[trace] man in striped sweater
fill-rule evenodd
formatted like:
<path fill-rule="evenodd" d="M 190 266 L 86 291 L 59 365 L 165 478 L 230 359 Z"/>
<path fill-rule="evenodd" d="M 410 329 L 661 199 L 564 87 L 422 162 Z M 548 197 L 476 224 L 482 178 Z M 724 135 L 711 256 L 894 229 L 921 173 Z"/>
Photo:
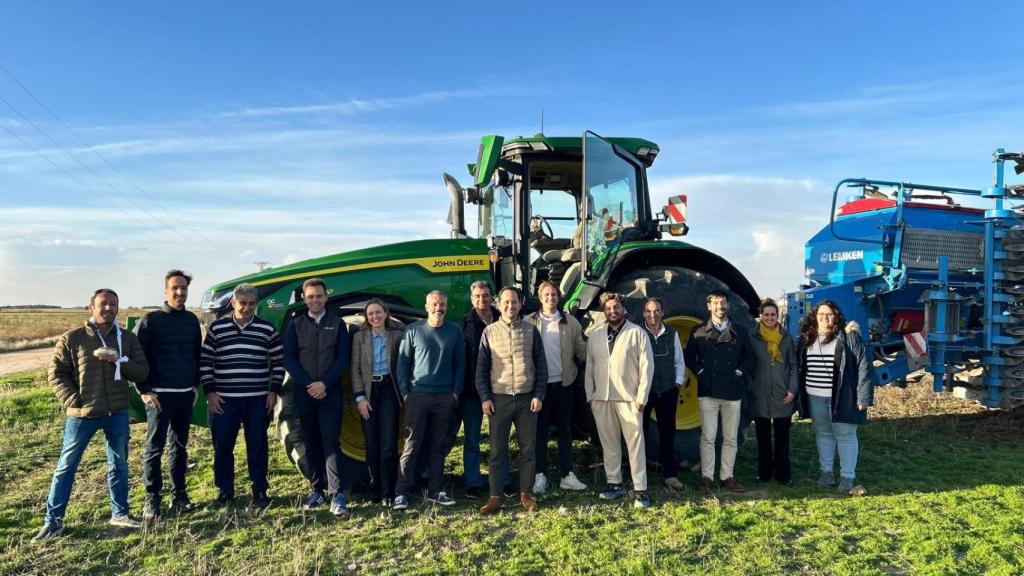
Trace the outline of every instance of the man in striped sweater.
<path fill-rule="evenodd" d="M 217 320 L 210 325 L 202 350 L 200 365 L 200 378 L 207 399 L 209 424 L 214 444 L 214 481 L 219 490 L 216 504 L 228 505 L 234 497 L 234 449 L 239 429 L 244 426 L 249 478 L 251 483 L 253 506 L 265 506 L 271 504 L 267 494 L 268 446 L 266 430 L 269 424 L 269 416 L 282 389 L 284 373 L 282 340 L 272 324 L 256 316 L 257 292 L 251 284 L 241 284 L 235 288 L 231 302 L 233 314 Z"/>

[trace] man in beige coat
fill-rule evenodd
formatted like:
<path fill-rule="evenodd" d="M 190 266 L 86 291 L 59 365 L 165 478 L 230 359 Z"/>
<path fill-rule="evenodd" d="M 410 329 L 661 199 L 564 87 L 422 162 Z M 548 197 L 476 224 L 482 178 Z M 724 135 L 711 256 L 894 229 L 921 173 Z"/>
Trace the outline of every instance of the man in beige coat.
<path fill-rule="evenodd" d="M 634 507 L 645 508 L 651 506 L 647 488 L 645 446 L 642 427 L 643 412 L 652 386 L 654 361 L 649 339 L 641 327 L 626 320 L 621 295 L 606 292 L 600 299 L 607 322 L 592 333 L 589 340 L 585 376 L 586 396 L 593 412 L 602 447 L 604 465 L 609 487 L 599 496 L 603 499 L 614 500 L 625 496 L 626 491 L 622 483 L 621 460 L 621 438 L 625 438 L 629 457 L 635 496 Z"/>

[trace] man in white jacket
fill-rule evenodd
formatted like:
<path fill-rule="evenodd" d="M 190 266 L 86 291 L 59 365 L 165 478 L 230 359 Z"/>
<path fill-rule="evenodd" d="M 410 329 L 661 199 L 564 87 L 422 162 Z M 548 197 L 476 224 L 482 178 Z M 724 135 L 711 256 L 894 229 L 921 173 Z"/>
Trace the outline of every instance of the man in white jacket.
<path fill-rule="evenodd" d="M 602 447 L 604 465 L 609 487 L 599 496 L 603 499 L 614 500 L 625 496 L 626 491 L 622 483 L 621 456 L 621 438 L 625 439 L 629 457 L 635 497 L 634 507 L 645 508 L 651 506 L 647 488 L 645 445 L 642 427 L 643 413 L 652 385 L 654 361 L 649 339 L 641 327 L 626 320 L 622 296 L 612 293 L 604 293 L 600 299 L 607 322 L 594 331 L 589 338 L 585 378 L 586 397 L 594 415 Z"/>

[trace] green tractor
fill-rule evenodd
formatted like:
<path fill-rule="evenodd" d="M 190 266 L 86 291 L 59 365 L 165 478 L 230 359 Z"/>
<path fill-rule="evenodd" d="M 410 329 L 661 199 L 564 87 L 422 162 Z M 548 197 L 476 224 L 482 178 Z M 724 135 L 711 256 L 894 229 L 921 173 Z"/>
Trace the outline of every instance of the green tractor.
<path fill-rule="evenodd" d="M 450 195 L 451 238 L 414 241 L 352 251 L 268 269 L 215 285 L 204 294 L 201 306 L 205 325 L 229 311 L 233 287 L 245 281 L 258 287 L 258 314 L 283 330 L 294 315 L 305 313 L 300 284 L 309 277 L 323 277 L 328 287 L 328 307 L 353 324 L 361 323 L 362 306 L 373 296 L 388 302 L 394 316 L 404 321 L 425 317 L 424 297 L 435 288 L 449 293 L 448 318 L 456 321 L 469 311 L 469 287 L 475 280 L 488 280 L 497 288 L 516 285 L 525 295 L 524 314 L 540 307 L 535 288 L 547 279 L 561 286 L 564 310 L 591 328 L 604 320 L 597 301 L 600 294 L 610 290 L 625 295 L 629 318 L 642 323 L 642 300 L 650 295 L 663 297 L 665 322 L 677 329 L 685 343 L 689 330 L 706 316 L 705 294 L 713 289 L 727 290 L 736 318 L 747 319 L 759 300 L 748 280 L 722 257 L 682 241 L 662 239 L 663 233 L 679 237 L 687 232 L 685 221 L 670 219 L 670 206 L 657 213 L 651 209 L 647 173 L 660 149 L 652 142 L 636 138 L 603 138 L 589 131 L 581 137 L 482 138 L 476 163 L 467 166 L 475 181 L 465 189 L 449 174 L 443 176 Z M 290 391 L 285 390 L 276 415 L 277 429 L 289 458 L 305 473 L 304 450 Z M 364 445 L 356 410 L 346 401 L 341 448 L 349 460 L 364 461 Z M 697 427 L 695 383 L 691 376 L 680 398 L 679 429 Z M 477 207 L 477 233 L 471 236 L 465 228 L 466 205 Z"/>

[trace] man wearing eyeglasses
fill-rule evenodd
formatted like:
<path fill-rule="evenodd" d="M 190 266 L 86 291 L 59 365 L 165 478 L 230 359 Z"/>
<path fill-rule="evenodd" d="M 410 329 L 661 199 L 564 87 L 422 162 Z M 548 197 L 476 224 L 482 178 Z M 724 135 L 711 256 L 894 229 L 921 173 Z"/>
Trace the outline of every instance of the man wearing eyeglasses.
<path fill-rule="evenodd" d="M 642 427 L 642 418 L 651 388 L 654 374 L 654 359 L 649 339 L 642 328 L 627 320 L 622 296 L 614 293 L 604 293 L 600 299 L 607 322 L 595 330 L 589 339 L 584 382 L 587 400 L 593 412 L 602 448 L 604 465 L 609 487 L 599 495 L 602 499 L 615 500 L 626 496 L 626 491 L 622 483 L 622 470 L 621 442 L 624 437 L 627 448 L 635 494 L 634 508 L 648 508 L 650 504 L 647 487 L 645 444 Z"/>
<path fill-rule="evenodd" d="M 707 491 L 713 487 L 716 456 L 715 445 L 720 414 L 722 426 L 722 446 L 720 462 L 720 478 L 722 487 L 736 493 L 745 492 L 744 488 L 734 478 L 733 470 L 737 449 L 737 440 L 742 401 L 747 391 L 747 377 L 756 367 L 756 355 L 750 344 L 747 330 L 731 321 L 728 315 L 729 304 L 727 294 L 718 290 L 708 293 L 707 301 L 710 317 L 707 323 L 693 327 L 684 354 L 686 364 L 698 377 L 698 402 L 701 414 L 701 478 L 695 489 Z"/>

